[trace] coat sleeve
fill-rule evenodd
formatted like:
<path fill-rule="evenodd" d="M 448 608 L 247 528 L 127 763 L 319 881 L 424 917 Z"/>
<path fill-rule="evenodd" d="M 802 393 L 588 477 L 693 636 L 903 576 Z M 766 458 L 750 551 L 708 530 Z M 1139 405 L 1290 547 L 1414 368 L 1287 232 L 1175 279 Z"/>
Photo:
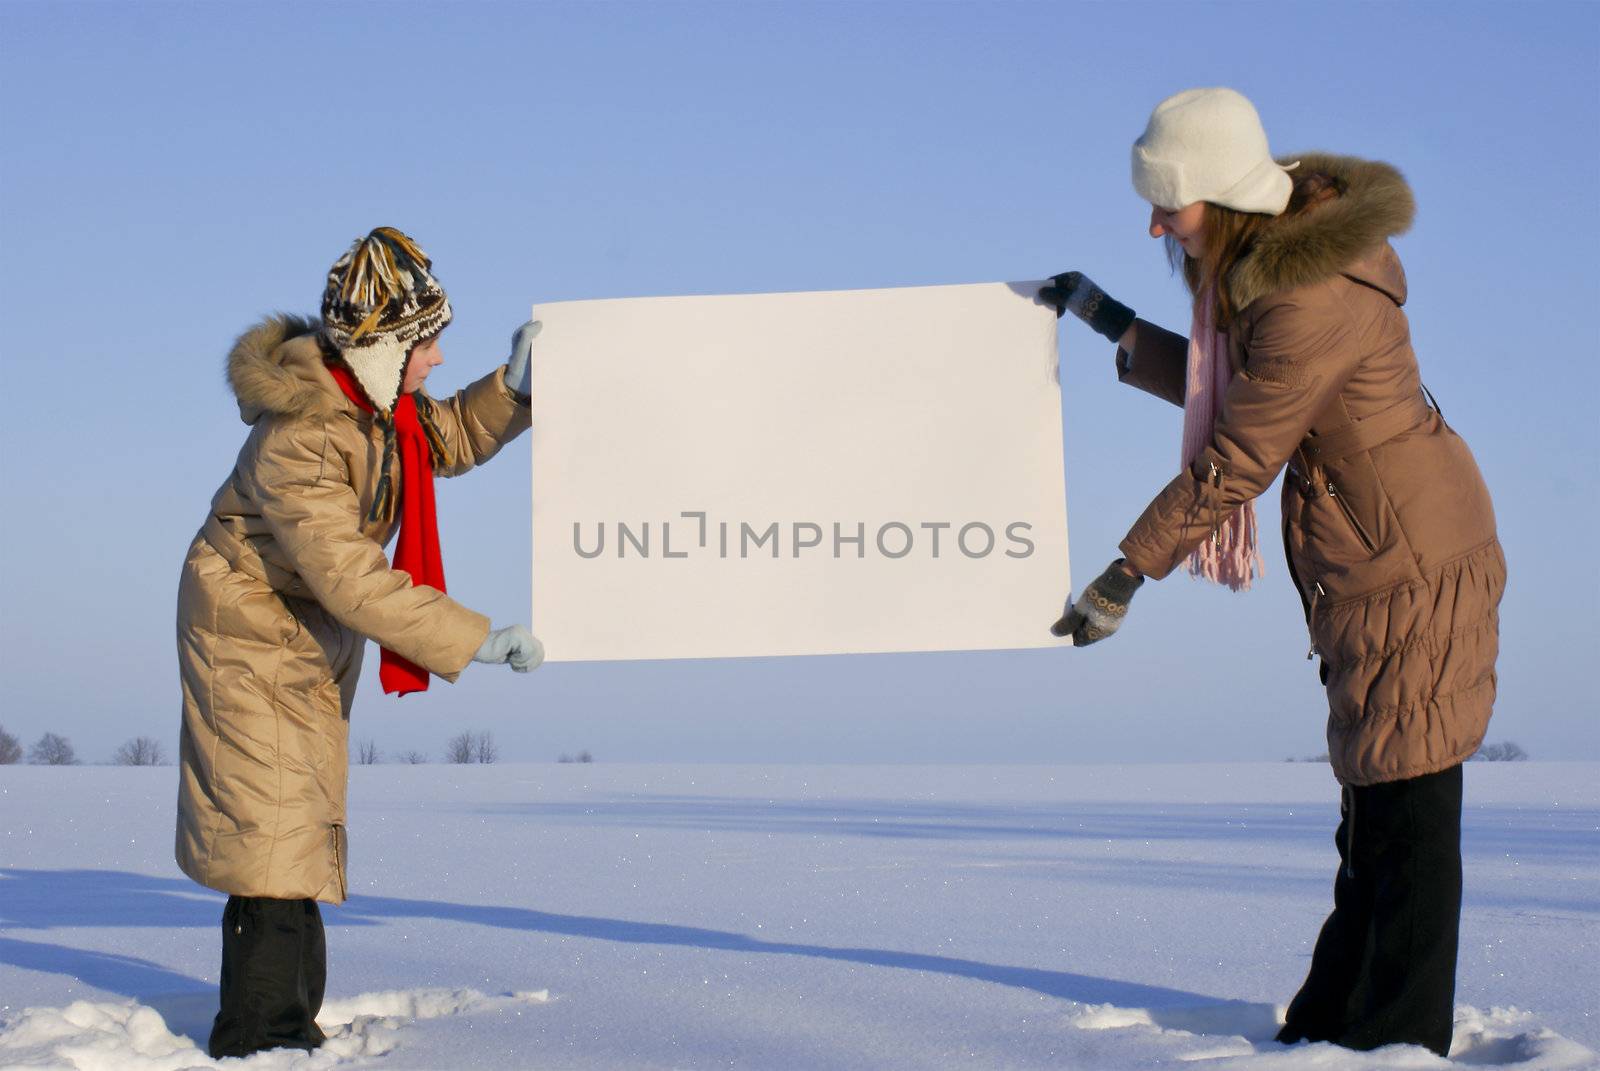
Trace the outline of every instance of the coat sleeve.
<path fill-rule="evenodd" d="M 446 680 L 454 681 L 488 634 L 489 620 L 428 585 L 413 585 L 410 574 L 391 568 L 380 544 L 360 532 L 360 505 L 336 450 L 328 449 L 322 421 L 268 417 L 254 432 L 239 465 L 240 480 L 288 561 L 319 603 L 342 624 Z"/>
<path fill-rule="evenodd" d="M 445 400 L 430 399 L 433 419 L 445 441 L 450 460 L 449 465 L 436 468 L 436 476 L 455 476 L 489 460 L 505 445 L 529 428 L 531 421 L 531 405 L 520 399 L 503 381 L 504 364 Z"/>
<path fill-rule="evenodd" d="M 1331 403 L 1359 365 L 1361 350 L 1345 299 L 1333 283 L 1287 292 L 1256 319 L 1247 343 L 1245 369 L 1233 379 L 1225 393 L 1212 440 L 1191 465 L 1171 481 L 1148 506 L 1119 546 L 1128 563 L 1148 577 L 1164 578 L 1234 510 L 1260 495 L 1275 479 L 1315 421 Z"/>
<path fill-rule="evenodd" d="M 1117 347 L 1116 366 L 1119 380 L 1182 407 L 1185 401 L 1187 370 L 1188 339 L 1142 319 L 1136 319 L 1134 327 L 1135 333 L 1132 351 Z"/>

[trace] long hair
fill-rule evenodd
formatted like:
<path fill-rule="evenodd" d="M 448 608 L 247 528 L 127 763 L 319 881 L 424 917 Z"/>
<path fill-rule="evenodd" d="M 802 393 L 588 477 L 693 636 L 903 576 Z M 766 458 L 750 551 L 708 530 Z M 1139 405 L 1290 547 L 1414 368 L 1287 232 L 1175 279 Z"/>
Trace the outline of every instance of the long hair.
<path fill-rule="evenodd" d="M 1251 250 L 1260 234 L 1276 220 L 1296 215 L 1326 201 L 1344 195 L 1347 184 L 1343 180 L 1320 172 L 1307 171 L 1293 175 L 1292 192 L 1287 206 L 1281 216 L 1244 212 L 1207 202 L 1201 229 L 1203 251 L 1199 258 L 1190 257 L 1170 234 L 1165 239 L 1167 257 L 1174 270 L 1180 272 L 1192 296 L 1196 301 L 1209 289 L 1215 296 L 1214 321 L 1220 329 L 1227 330 L 1237 313 L 1227 282 L 1234 268 Z"/>

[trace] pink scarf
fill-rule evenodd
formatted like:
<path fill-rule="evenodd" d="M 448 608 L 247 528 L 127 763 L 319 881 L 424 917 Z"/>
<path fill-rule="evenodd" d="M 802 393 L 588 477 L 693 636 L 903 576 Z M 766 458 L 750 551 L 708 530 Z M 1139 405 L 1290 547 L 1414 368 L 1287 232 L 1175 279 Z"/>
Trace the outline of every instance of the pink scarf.
<path fill-rule="evenodd" d="M 1223 398 L 1233 373 L 1222 332 L 1215 327 L 1215 295 L 1209 288 L 1197 301 L 1189 341 L 1182 441 L 1182 463 L 1187 469 L 1212 442 Z M 1253 576 L 1264 576 L 1264 562 L 1259 549 L 1257 522 L 1253 501 L 1247 502 L 1220 522 L 1214 534 L 1190 554 L 1187 565 L 1191 575 L 1224 585 L 1235 591 L 1248 591 Z"/>

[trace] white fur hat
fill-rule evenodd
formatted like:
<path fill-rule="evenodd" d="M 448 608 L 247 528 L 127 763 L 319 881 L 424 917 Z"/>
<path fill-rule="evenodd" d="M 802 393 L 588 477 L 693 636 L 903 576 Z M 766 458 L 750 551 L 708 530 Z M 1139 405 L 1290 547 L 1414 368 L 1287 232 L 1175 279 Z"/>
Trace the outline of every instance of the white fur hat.
<path fill-rule="evenodd" d="M 1202 200 L 1240 211 L 1276 215 L 1285 210 L 1293 187 L 1287 172 L 1298 164 L 1282 166 L 1274 161 L 1256 109 L 1245 96 L 1227 87 L 1185 90 L 1162 101 L 1153 111 L 1146 129 L 1132 149 L 1132 183 L 1141 197 L 1159 207 L 1173 211 Z"/>

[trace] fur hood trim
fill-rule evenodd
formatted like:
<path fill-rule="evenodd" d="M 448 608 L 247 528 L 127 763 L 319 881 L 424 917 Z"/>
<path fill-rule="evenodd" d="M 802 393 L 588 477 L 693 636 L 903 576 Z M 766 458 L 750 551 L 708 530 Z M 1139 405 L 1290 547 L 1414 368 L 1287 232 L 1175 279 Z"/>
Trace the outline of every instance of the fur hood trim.
<path fill-rule="evenodd" d="M 229 352 L 226 364 L 227 381 L 236 396 L 242 419 L 252 425 L 266 412 L 284 415 L 323 415 L 342 410 L 345 402 L 333 380 L 321 368 L 321 352 L 315 336 L 320 329 L 320 320 L 288 314 L 274 314 L 242 333 Z"/>
<path fill-rule="evenodd" d="M 1298 159 L 1302 170 L 1330 175 L 1344 187 L 1343 195 L 1298 214 L 1282 217 L 1263 231 L 1248 254 L 1235 266 L 1227 281 L 1235 307 L 1242 310 L 1261 297 L 1282 290 L 1314 284 L 1341 273 L 1378 250 L 1387 239 L 1409 230 L 1416 212 L 1412 191 L 1399 171 L 1387 163 L 1320 153 L 1308 153 L 1284 158 L 1284 163 Z"/>

